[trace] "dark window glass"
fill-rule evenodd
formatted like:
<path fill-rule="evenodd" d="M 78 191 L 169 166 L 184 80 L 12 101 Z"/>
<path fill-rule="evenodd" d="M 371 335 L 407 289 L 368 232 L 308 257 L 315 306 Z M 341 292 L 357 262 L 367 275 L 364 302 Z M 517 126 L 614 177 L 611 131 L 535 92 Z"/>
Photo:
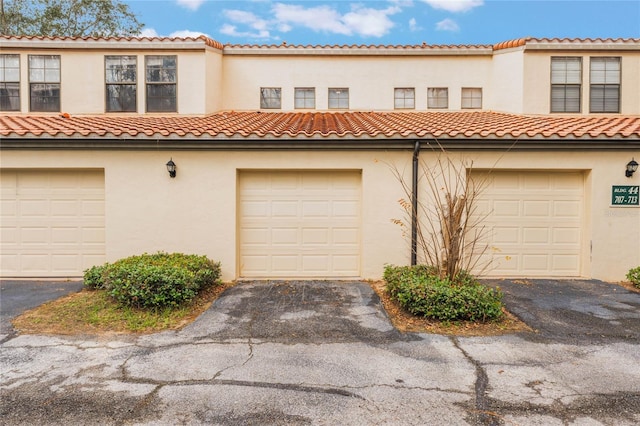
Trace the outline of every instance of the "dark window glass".
<path fill-rule="evenodd" d="M 20 109 L 19 83 L 0 83 L 0 110 L 5 111 L 19 111 Z"/>
<path fill-rule="evenodd" d="M 177 74 L 177 56 L 146 56 L 146 99 L 148 112 L 177 112 L 177 92 L 176 88 Z"/>
<path fill-rule="evenodd" d="M 105 63 L 106 99 L 106 112 L 137 112 L 137 89 L 136 85 L 137 75 L 137 64 L 135 56 L 105 56 Z"/>
<path fill-rule="evenodd" d="M 30 108 L 32 111 L 45 112 L 60 112 L 60 84 L 38 83 L 32 83 L 30 89 L 31 89 Z"/>

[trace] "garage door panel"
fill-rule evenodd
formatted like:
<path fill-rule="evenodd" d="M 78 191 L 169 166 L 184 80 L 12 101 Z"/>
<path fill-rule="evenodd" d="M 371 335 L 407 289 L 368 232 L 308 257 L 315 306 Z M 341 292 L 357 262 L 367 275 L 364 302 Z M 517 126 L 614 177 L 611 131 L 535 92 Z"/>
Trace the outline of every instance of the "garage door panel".
<path fill-rule="evenodd" d="M 491 173 L 491 178 L 487 180 L 488 184 L 478 201 L 479 208 L 475 215 L 479 218 L 486 213 L 486 218 L 480 221 L 488 230 L 486 239 L 490 248 L 490 252 L 483 258 L 492 262 L 486 274 L 494 276 L 521 276 L 525 277 L 548 276 L 580 276 L 581 265 L 582 229 L 584 178 L 580 172 L 524 172 L 498 171 Z"/>
<path fill-rule="evenodd" d="M 105 256 L 104 207 L 104 175 L 102 171 L 74 170 L 4 170 L 1 177 L 2 185 L 0 219 L 2 223 L 0 250 L 2 261 L 0 275 L 5 276 L 43 277 L 48 276 L 81 276 L 84 269 L 96 264 L 104 263 Z"/>
<path fill-rule="evenodd" d="M 239 248 L 239 265 L 240 275 L 246 277 L 324 277 L 359 276 L 360 198 L 360 172 L 314 171 L 248 171 L 240 173 L 239 218 L 240 235 Z"/>

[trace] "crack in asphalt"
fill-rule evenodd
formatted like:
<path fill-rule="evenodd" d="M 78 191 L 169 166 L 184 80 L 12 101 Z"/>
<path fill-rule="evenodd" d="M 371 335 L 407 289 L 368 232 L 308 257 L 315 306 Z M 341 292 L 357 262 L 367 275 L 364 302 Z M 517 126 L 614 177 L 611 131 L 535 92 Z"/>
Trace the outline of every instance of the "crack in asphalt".
<path fill-rule="evenodd" d="M 452 336 L 450 339 L 452 343 L 475 368 L 476 375 L 476 379 L 474 387 L 475 395 L 475 411 L 477 414 L 477 421 L 480 425 L 489 426 L 499 426 L 501 423 L 496 413 L 489 411 L 490 400 L 487 396 L 487 389 L 489 386 L 489 382 L 487 374 L 481 363 L 470 356 L 468 352 L 463 349 L 458 341 L 457 337 Z"/>

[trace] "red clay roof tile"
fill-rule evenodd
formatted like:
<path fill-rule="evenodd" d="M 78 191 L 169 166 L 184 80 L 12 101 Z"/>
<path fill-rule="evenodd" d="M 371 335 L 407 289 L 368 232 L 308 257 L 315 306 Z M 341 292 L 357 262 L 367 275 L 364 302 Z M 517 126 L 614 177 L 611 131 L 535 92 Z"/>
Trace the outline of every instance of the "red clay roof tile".
<path fill-rule="evenodd" d="M 640 139 L 640 116 L 532 116 L 478 111 L 474 112 L 221 112 L 203 117 L 185 116 L 158 117 L 154 116 L 114 116 L 110 115 L 61 117 L 57 116 L 24 116 L 20 115 L 0 116 L 0 138 L 35 138 L 39 137 L 70 138 L 80 137 L 118 139 L 125 135 L 136 138 L 217 139 L 240 138 L 252 139 L 271 138 L 330 138 L 363 139 L 382 138 L 399 139 L 421 137 L 490 139 L 535 138 L 599 138 Z"/>

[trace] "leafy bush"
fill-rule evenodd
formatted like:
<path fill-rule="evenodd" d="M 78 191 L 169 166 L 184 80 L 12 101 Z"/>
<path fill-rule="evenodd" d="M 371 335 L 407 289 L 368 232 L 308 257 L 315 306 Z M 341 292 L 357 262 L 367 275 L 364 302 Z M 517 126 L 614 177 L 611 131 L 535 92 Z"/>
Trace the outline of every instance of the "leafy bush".
<path fill-rule="evenodd" d="M 203 256 L 175 253 L 169 254 L 161 252 L 154 254 L 146 254 L 124 258 L 113 263 L 91 268 L 85 271 L 85 285 L 91 288 L 105 289 L 113 298 L 124 305 L 141 308 L 156 308 L 174 307 L 190 302 L 198 293 L 201 289 L 219 282 L 220 274 L 220 264 L 212 261 Z"/>
<path fill-rule="evenodd" d="M 109 264 L 100 265 L 94 266 L 84 271 L 84 279 L 83 283 L 85 287 L 95 290 L 104 288 L 104 273 L 108 265 Z"/>
<path fill-rule="evenodd" d="M 389 266 L 385 267 L 384 278 L 387 283 L 387 289 L 392 297 L 405 309 L 414 315 L 445 321 L 456 321 L 461 320 L 481 322 L 500 319 L 503 314 L 502 294 L 500 290 L 487 288 L 478 283 L 473 276 L 465 272 L 458 275 L 455 282 L 439 277 L 435 268 L 422 265 L 412 267 L 403 267 Z"/>
<path fill-rule="evenodd" d="M 635 268 L 629 270 L 629 271 L 626 276 L 629 280 L 635 287 L 640 288 L 640 266 Z"/>

